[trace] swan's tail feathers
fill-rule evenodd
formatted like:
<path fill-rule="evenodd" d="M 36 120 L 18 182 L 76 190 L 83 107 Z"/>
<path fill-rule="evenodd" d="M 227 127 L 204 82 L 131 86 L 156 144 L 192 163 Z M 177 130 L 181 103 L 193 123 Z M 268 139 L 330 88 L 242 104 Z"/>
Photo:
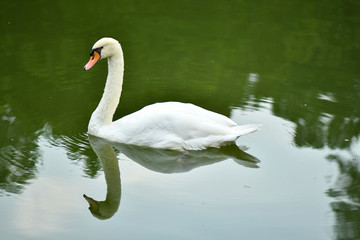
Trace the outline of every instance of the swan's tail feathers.
<path fill-rule="evenodd" d="M 262 124 L 248 124 L 250 125 L 245 125 L 237 126 L 235 127 L 236 131 L 236 132 L 238 136 L 239 137 L 243 135 L 248 134 L 254 132 L 258 130 L 262 127 Z"/>

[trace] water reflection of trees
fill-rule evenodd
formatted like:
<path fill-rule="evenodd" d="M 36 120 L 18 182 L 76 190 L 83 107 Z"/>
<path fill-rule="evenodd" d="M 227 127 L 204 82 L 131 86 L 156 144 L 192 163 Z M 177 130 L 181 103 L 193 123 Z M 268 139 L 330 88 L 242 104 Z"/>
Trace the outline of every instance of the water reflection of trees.
<path fill-rule="evenodd" d="M 57 136 L 51 133 L 47 132 L 46 135 L 48 135 L 49 143 L 56 147 L 60 147 L 66 150 L 67 158 L 71 160 L 75 163 L 82 166 L 84 172 L 88 177 L 92 178 L 96 177 L 101 169 L 101 165 L 96 155 L 91 147 L 90 147 L 87 134 L 84 133 L 73 136 Z"/>
<path fill-rule="evenodd" d="M 29 183 L 29 181 L 35 177 L 37 170 L 37 165 L 41 158 L 41 155 L 39 151 L 39 146 L 37 143 L 37 137 L 38 133 L 36 128 L 29 131 L 29 129 L 24 129 L 23 122 L 17 120 L 13 114 L 9 105 L 4 105 L 0 107 L 0 115 L 2 116 L 0 120 L 0 195 L 5 192 L 10 193 L 20 193 L 24 186 L 24 185 Z M 18 128 L 22 129 L 23 133 L 20 137 L 16 134 Z"/>
<path fill-rule="evenodd" d="M 337 239 L 360 239 L 360 193 L 359 189 L 360 183 L 360 171 L 359 166 L 360 156 L 354 156 L 350 158 L 345 158 L 338 155 L 328 155 L 328 160 L 337 164 L 339 171 L 336 181 L 333 185 L 327 192 L 328 195 L 334 198 L 334 200 L 331 204 L 331 207 L 335 215 L 336 223 L 334 228 Z"/>
<path fill-rule="evenodd" d="M 356 91 L 334 92 L 328 92 L 326 96 L 320 89 L 314 92 L 304 89 L 304 91 L 290 96 L 283 96 L 283 98 L 274 100 L 273 109 L 273 114 L 289 120 L 296 124 L 294 141 L 298 147 L 310 147 L 318 149 L 326 146 L 332 149 L 348 149 L 353 141 L 358 139 L 360 135 L 360 108 L 355 106 L 357 102 L 360 102 L 360 91 Z M 348 85 L 357 85 L 356 81 L 349 81 Z M 345 100 L 341 94 L 347 95 Z"/>
<path fill-rule="evenodd" d="M 38 145 L 30 138 L 24 138 L 17 140 L 13 140 L 11 144 L 0 147 L 0 195 L 5 192 L 12 193 L 20 193 L 24 186 L 24 185 L 29 183 L 29 180 L 33 179 L 37 173 L 36 168 L 37 163 L 40 159 L 40 155 L 38 151 Z"/>
<path fill-rule="evenodd" d="M 77 134 L 73 136 L 56 135 L 48 125 L 40 127 L 36 124 L 32 124 L 27 121 L 11 114 L 11 110 L 8 105 L 0 109 L 2 117 L 0 121 L 0 195 L 8 193 L 13 193 L 17 194 L 21 192 L 30 181 L 35 178 L 42 158 L 42 152 L 40 146 L 46 142 L 40 142 L 43 140 L 47 142 L 53 147 L 66 149 L 67 157 L 76 163 L 83 166 L 83 170 L 88 177 L 95 177 L 101 168 L 99 161 L 89 145 L 86 134 Z"/>

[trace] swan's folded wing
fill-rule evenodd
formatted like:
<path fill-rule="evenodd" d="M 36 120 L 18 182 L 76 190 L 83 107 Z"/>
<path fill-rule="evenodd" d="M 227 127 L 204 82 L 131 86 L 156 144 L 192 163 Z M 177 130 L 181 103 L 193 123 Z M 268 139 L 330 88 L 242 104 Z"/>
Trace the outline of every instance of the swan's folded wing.
<path fill-rule="evenodd" d="M 239 126 L 230 119 L 222 115 L 203 109 L 192 104 L 188 104 L 173 102 L 152 104 L 138 111 L 124 117 L 114 122 L 101 131 L 107 135 L 103 137 L 115 142 L 160 148 L 165 148 L 179 150 L 185 149 L 190 150 L 199 150 L 208 147 L 219 147 L 225 143 L 234 141 L 240 136 L 257 130 L 261 126 L 257 125 L 251 125 Z"/>

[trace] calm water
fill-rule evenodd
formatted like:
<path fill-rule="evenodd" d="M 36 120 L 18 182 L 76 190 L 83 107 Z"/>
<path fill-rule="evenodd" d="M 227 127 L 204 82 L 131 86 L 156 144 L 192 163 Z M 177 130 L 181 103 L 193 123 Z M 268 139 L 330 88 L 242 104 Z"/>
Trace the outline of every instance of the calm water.
<path fill-rule="evenodd" d="M 0 239 L 187 239 L 360 239 L 360 5 L 359 1 L 337 1 L 329 2 L 279 1 L 197 1 L 114 1 L 110 3 L 90 3 L 86 1 L 3 1 L 0 10 L 0 66 Z M 237 143 L 246 152 L 212 150 L 193 153 L 184 158 L 181 153 L 110 145 L 100 139 L 88 138 L 86 133 L 88 121 L 101 96 L 107 70 L 106 61 L 99 62 L 89 73 L 82 71 L 93 43 L 103 36 L 112 36 L 122 43 L 125 56 L 125 80 L 122 97 L 115 118 L 119 118 L 151 103 L 173 100 L 193 103 L 228 116 L 240 124 L 264 123 L 261 131 L 240 138 Z M 100 210 L 89 211 L 83 194 L 100 202 Z"/>

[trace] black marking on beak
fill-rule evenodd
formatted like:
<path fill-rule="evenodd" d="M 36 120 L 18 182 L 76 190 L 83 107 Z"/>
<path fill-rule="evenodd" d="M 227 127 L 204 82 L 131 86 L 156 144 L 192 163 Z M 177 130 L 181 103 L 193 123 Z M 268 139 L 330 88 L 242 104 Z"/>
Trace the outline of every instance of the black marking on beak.
<path fill-rule="evenodd" d="M 91 55 L 94 59 L 94 52 L 97 52 L 101 57 L 101 51 L 103 48 L 104 47 L 100 47 L 98 48 L 92 49 L 91 53 L 90 51 L 90 57 Z"/>

